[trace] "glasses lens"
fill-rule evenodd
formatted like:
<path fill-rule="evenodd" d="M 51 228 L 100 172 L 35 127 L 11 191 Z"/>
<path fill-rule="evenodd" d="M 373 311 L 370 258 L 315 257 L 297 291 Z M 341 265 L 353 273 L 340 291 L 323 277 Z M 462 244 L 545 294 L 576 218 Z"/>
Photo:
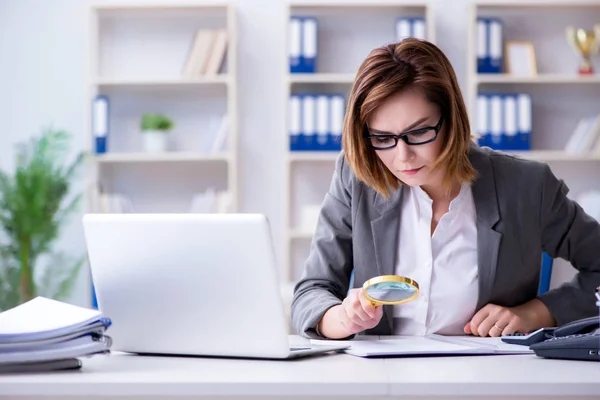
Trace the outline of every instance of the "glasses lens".
<path fill-rule="evenodd" d="M 395 139 L 391 137 L 381 136 L 375 136 L 377 137 L 372 137 L 369 139 L 371 144 L 374 148 L 387 148 L 395 146 Z"/>
<path fill-rule="evenodd" d="M 434 139 L 436 135 L 436 133 L 434 129 L 426 129 L 418 132 L 412 133 L 407 135 L 406 137 L 408 141 L 408 143 L 413 144 L 417 144 L 426 142 L 430 141 Z"/>

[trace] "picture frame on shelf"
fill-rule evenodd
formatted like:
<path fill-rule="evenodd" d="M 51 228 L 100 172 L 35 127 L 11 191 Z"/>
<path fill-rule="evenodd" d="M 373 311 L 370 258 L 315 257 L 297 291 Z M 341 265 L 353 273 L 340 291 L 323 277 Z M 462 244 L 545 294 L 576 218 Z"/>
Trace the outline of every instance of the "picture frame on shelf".
<path fill-rule="evenodd" d="M 505 42 L 505 70 L 507 74 L 514 76 L 537 76 L 538 72 L 534 46 L 531 41 L 510 40 Z"/>

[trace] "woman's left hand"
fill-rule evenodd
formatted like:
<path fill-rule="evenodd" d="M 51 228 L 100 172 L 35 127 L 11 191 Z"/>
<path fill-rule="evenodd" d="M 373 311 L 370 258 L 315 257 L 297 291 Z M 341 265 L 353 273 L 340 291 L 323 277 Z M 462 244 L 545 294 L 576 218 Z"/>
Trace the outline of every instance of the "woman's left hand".
<path fill-rule="evenodd" d="M 497 337 L 515 333 L 528 333 L 543 327 L 554 326 L 554 319 L 545 305 L 539 299 L 535 299 L 522 305 L 514 307 L 505 307 L 493 304 L 488 304 L 479 310 L 473 317 L 470 322 L 465 325 L 464 330 L 465 334 L 472 334 L 476 336 L 488 336 Z"/>

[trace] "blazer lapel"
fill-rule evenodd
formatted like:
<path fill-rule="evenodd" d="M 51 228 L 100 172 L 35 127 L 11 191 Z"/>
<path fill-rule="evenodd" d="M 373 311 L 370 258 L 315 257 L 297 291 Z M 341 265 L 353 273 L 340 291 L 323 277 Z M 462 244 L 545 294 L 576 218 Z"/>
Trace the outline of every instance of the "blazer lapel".
<path fill-rule="evenodd" d="M 498 253 L 502 235 L 493 228 L 500 219 L 494 177 L 490 157 L 477 147 L 471 146 L 469 157 L 473 166 L 477 170 L 478 176 L 472 186 L 472 192 L 477 215 L 477 232 L 479 290 L 479 295 L 477 305 L 477 311 L 489 302 L 494 283 L 498 259 Z"/>
<path fill-rule="evenodd" d="M 390 198 L 386 199 L 378 193 L 375 197 L 373 207 L 378 216 L 371 220 L 371 226 L 373 238 L 377 269 L 377 275 L 389 275 L 394 274 L 398 244 L 400 217 L 400 209 L 403 189 L 402 185 L 398 190 L 392 193 Z M 384 315 L 388 328 L 378 333 L 382 335 L 391 334 L 393 329 L 393 310 L 392 306 L 384 306 Z"/>

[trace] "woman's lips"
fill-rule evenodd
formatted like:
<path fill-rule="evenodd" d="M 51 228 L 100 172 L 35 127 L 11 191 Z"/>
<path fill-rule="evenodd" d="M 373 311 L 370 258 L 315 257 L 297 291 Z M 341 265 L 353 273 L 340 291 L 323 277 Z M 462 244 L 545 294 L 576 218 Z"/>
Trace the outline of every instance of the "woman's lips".
<path fill-rule="evenodd" d="M 419 172 L 423 167 L 421 167 L 414 169 L 402 170 L 401 172 L 404 174 L 409 175 L 413 175 Z"/>

